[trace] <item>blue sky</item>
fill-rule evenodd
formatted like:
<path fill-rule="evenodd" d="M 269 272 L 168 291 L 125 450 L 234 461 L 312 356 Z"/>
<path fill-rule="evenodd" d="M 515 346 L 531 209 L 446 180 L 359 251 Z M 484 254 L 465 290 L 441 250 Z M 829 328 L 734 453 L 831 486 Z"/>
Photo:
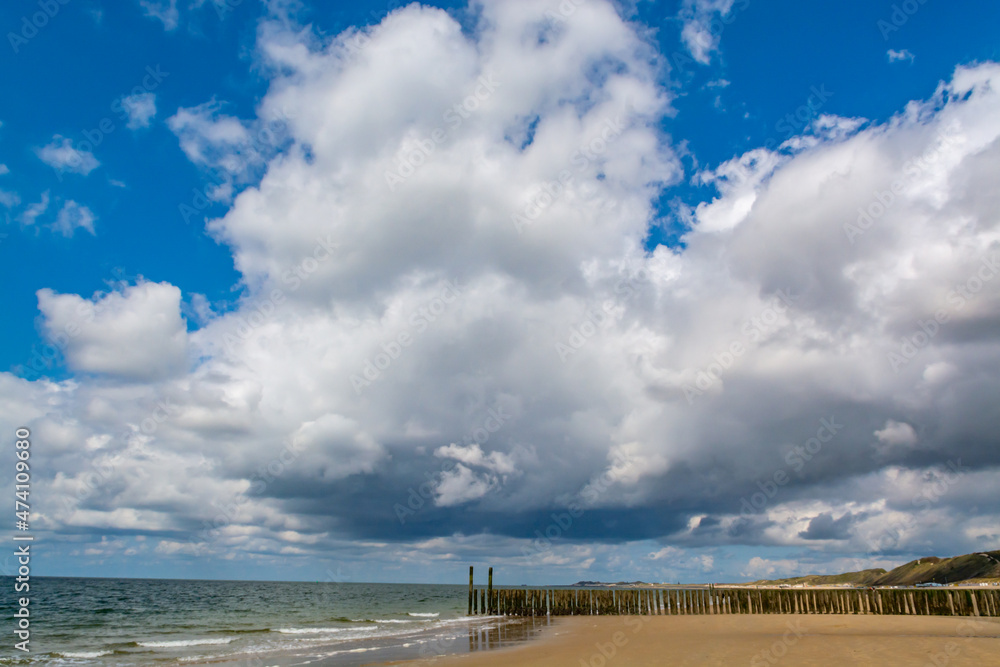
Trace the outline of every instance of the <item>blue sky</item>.
<path fill-rule="evenodd" d="M 47 574 L 450 581 L 452 572 L 497 550 L 498 564 L 535 582 L 585 578 L 730 579 L 898 562 L 925 552 L 997 548 L 996 501 L 934 495 L 936 519 L 877 550 L 864 547 L 906 516 L 921 521 L 901 479 L 936 481 L 959 458 L 980 481 L 997 470 L 989 412 L 972 397 L 995 383 L 995 297 L 979 298 L 928 344 L 922 367 L 876 361 L 934 310 L 933 284 L 956 284 L 977 266 L 975 253 L 941 266 L 942 247 L 992 250 L 990 109 L 1000 7 L 983 2 L 849 2 L 830 4 L 736 0 L 607 3 L 595 0 L 527 4 L 395 3 L 56 0 L 6 3 L 0 10 L 0 216 L 0 263 L 5 319 L 0 335 L 4 428 L 30 423 L 43 448 L 38 517 L 51 549 L 41 566 Z M 539 209 L 558 221 L 514 230 L 509 219 L 566 165 L 566 147 L 581 145 L 623 111 L 637 118 L 582 165 L 569 190 L 599 193 L 584 210 L 562 195 Z M 842 453 L 795 476 L 786 493 L 740 524 L 740 506 L 830 414 L 848 420 Z M 830 254 L 827 230 L 845 225 L 899 172 L 931 154 L 914 184 L 868 237 Z M 380 181 L 448 118 L 439 113 L 494 74 L 498 81 L 397 190 Z M 517 559 L 604 471 L 614 480 L 563 535 L 524 568 Z M 701 387 L 697 375 L 749 334 L 742 324 L 779 311 L 743 364 Z M 389 497 L 430 482 L 413 521 Z M 949 120 L 964 128 L 943 161 L 929 148 Z M 486 440 L 471 435 L 498 405 L 515 415 Z M 942 516 L 974 508 L 965 525 L 949 528 Z M 273 480 L 258 471 L 292 448 Z M 905 374 L 919 379 L 959 383 L 930 391 Z M 503 138 L 521 133 L 524 143 L 511 155 Z M 548 37 L 515 39 L 545 24 Z M 366 371 L 383 351 L 390 368 Z M 148 419 L 166 401 L 166 419 Z M 221 510 L 225 525 L 205 530 Z"/>
<path fill-rule="evenodd" d="M 211 4 L 179 10 L 183 23 L 171 31 L 137 5 L 73 2 L 64 6 L 32 39 L 23 44 L 17 39 L 5 49 L 0 113 L 3 162 L 11 172 L 3 176 L 2 187 L 19 195 L 20 205 L 5 209 L 8 227 L 4 282 L 15 287 L 5 294 L 8 323 L 2 333 L 2 368 L 27 366 L 35 348 L 45 344 L 36 327 L 38 288 L 92 295 L 125 275 L 171 281 L 187 293 L 203 293 L 214 302 L 233 302 L 240 292 L 230 253 L 205 235 L 203 225 L 187 224 L 178 208 L 214 182 L 186 158 L 163 120 L 178 108 L 216 99 L 234 116 L 250 116 L 269 84 L 253 66 L 252 52 L 260 5 L 247 1 L 220 9 Z M 816 112 L 885 121 L 910 100 L 924 98 L 960 64 L 999 58 L 993 27 L 1000 18 L 1000 8 L 973 2 L 962 4 L 928 3 L 896 31 L 878 27 L 881 20 L 891 25 L 893 2 L 855 2 L 835 7 L 811 6 L 795 2 L 737 3 L 722 31 L 724 46 L 708 66 L 695 62 L 680 40 L 679 3 L 642 1 L 628 15 L 655 32 L 655 43 L 669 62 L 684 68 L 669 85 L 676 91 L 676 116 L 663 122 L 664 131 L 689 144 L 692 160 L 685 167 L 715 165 L 771 140 L 783 141 L 798 124 L 781 122 L 809 102 L 813 85 L 833 93 Z M 40 201 L 44 191 L 54 200 L 42 219 L 53 218 L 59 201 L 80 201 L 99 217 L 94 235 L 77 234 L 71 239 L 17 224 L 25 208 Z M 307 3 L 306 18 L 324 34 L 376 23 L 401 3 L 326 3 Z M 34 150 L 60 135 L 80 144 L 88 134 L 101 140 L 92 152 L 101 164 L 92 175 L 60 174 L 39 160 Z M 158 112 L 148 127 L 129 131 L 122 113 L 111 106 L 143 83 L 149 66 L 166 73 L 161 82 L 150 78 Z M 650 242 L 676 242 L 676 224 L 668 202 L 676 197 L 691 205 L 712 197 L 712 190 L 681 183 L 664 189 L 660 212 L 668 230 L 652 229 Z M 34 3 L 14 4 L 2 8 L 2 24 L 18 37 L 24 29 L 20 19 L 38 10 Z M 889 49 L 920 54 L 920 58 L 889 62 Z M 426 3 L 465 16 L 464 3 Z M 66 377 L 58 364 L 38 372 L 45 376 Z M 114 129 L 105 136 L 98 125 L 107 117 Z M 720 81 L 728 82 L 724 89 L 708 85 Z"/>

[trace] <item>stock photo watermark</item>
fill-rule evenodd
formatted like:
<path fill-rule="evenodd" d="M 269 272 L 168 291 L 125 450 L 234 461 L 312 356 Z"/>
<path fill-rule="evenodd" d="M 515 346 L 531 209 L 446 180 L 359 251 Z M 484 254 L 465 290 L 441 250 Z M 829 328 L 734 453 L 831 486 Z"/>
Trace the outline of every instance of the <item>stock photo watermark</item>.
<path fill-rule="evenodd" d="M 403 355 L 404 351 L 411 346 L 419 335 L 423 333 L 447 311 L 450 305 L 455 303 L 462 295 L 462 286 L 446 280 L 440 293 L 413 311 L 407 320 L 405 328 L 390 339 L 380 344 L 378 353 L 364 359 L 360 373 L 352 373 L 349 379 L 356 395 L 360 395 L 374 383 L 381 379 L 390 366 Z"/>
<path fill-rule="evenodd" d="M 502 84 L 491 73 L 480 76 L 477 80 L 477 85 L 472 93 L 450 107 L 443 113 L 442 118 L 446 126 L 440 126 L 431 131 L 429 137 L 420 137 L 407 141 L 405 146 L 398 151 L 395 157 L 396 167 L 394 171 L 386 170 L 383 175 L 390 192 L 395 192 L 397 188 L 428 162 L 439 146 L 445 143 L 484 103 L 488 101 Z"/>
<path fill-rule="evenodd" d="M 9 31 L 6 36 L 14 53 L 18 54 L 20 50 L 54 19 L 60 12 L 63 6 L 69 4 L 70 0 L 38 0 L 37 4 L 38 10 L 30 14 L 26 14 L 21 17 L 21 22 L 17 32 Z"/>
<path fill-rule="evenodd" d="M 550 514 L 552 521 L 543 529 L 534 530 L 535 538 L 527 545 L 521 547 L 521 554 L 528 564 L 540 564 L 546 554 L 550 553 L 554 545 L 553 541 L 564 537 L 570 530 L 576 521 L 586 514 L 586 507 L 595 506 L 599 500 L 617 481 L 611 471 L 628 463 L 628 457 L 620 450 L 615 452 L 615 457 L 610 466 L 594 479 L 588 482 L 578 494 L 582 502 L 572 502 L 568 504 L 565 511 Z"/>
<path fill-rule="evenodd" d="M 330 260 L 341 245 L 332 239 L 332 235 L 328 234 L 325 238 L 317 237 L 313 250 L 292 268 L 281 272 L 280 279 L 287 289 L 274 288 L 249 300 L 241 309 L 241 314 L 235 318 L 236 328 L 223 336 L 224 348 L 232 355 L 239 344 L 248 342 L 275 314 L 280 306 L 287 301 L 287 295 L 299 290 L 319 269 L 322 264 Z"/>
<path fill-rule="evenodd" d="M 929 510 L 943 498 L 951 488 L 959 483 L 964 473 L 970 472 L 968 468 L 963 467 L 960 458 L 953 461 L 949 460 L 941 469 L 929 474 L 934 478 L 926 483 L 919 494 L 915 495 L 911 500 L 911 506 L 924 511 Z M 910 515 L 902 519 L 895 520 L 876 535 L 865 538 L 869 547 L 866 555 L 871 556 L 902 547 L 906 534 L 918 526 L 918 521 Z"/>
<path fill-rule="evenodd" d="M 934 339 L 951 319 L 952 313 L 942 309 L 935 312 L 933 316 L 924 320 L 918 320 L 914 331 L 901 339 L 899 347 L 887 353 L 887 360 L 892 370 L 897 374 L 924 350 L 930 346 Z M 979 266 L 964 283 L 956 286 L 949 292 L 946 298 L 955 311 L 961 310 L 979 294 L 987 283 L 991 281 L 1000 271 L 1000 257 L 995 254 L 982 258 Z"/>
<path fill-rule="evenodd" d="M 888 189 L 875 191 L 869 203 L 858 208 L 858 216 L 855 222 L 847 222 L 842 226 L 848 241 L 854 246 L 858 239 L 874 227 L 891 208 L 906 189 L 910 185 L 938 161 L 944 150 L 956 143 L 962 126 L 954 120 L 940 132 L 931 146 L 923 154 L 904 163 L 901 170 L 902 176 L 892 181 Z"/>
<path fill-rule="evenodd" d="M 840 431 L 844 428 L 844 424 L 838 424 L 835 416 L 820 419 L 820 424 L 815 436 L 807 439 L 803 444 L 794 446 L 786 455 L 784 459 L 790 470 L 795 473 L 800 473 L 808 463 L 820 453 L 825 445 L 831 442 Z M 770 478 L 763 481 L 757 480 L 756 484 L 760 491 L 753 493 L 749 498 L 745 497 L 741 498 L 740 511 L 741 517 L 748 518 L 753 514 L 762 510 L 774 499 L 780 488 L 791 482 L 791 475 L 783 468 L 779 468 L 772 474 Z"/>
<path fill-rule="evenodd" d="M 571 169 L 566 168 L 559 171 L 552 181 L 543 181 L 532 188 L 534 192 L 520 209 L 511 214 L 511 220 L 518 234 L 523 234 L 525 229 L 535 224 L 544 212 L 555 204 L 571 189 L 575 176 Z M 604 121 L 598 134 L 578 147 L 568 160 L 569 165 L 575 168 L 577 174 L 582 173 L 592 164 L 600 160 L 611 144 L 623 134 L 626 125 L 619 114 L 614 118 L 609 118 Z M 590 200 L 596 199 L 596 195 L 582 186 L 578 190 Z"/>
<path fill-rule="evenodd" d="M 760 651 L 751 657 L 750 663 L 751 667 L 763 667 L 776 664 L 787 655 L 789 649 L 797 645 L 805 633 L 800 620 L 786 622 L 786 631 L 766 649 Z"/>
<path fill-rule="evenodd" d="M 625 278 L 619 280 L 614 287 L 615 298 L 603 301 L 600 306 L 587 306 L 583 320 L 570 327 L 568 339 L 555 343 L 555 349 L 560 359 L 564 363 L 581 349 L 603 329 L 609 329 L 622 315 L 622 308 L 643 290 L 651 284 L 651 273 L 643 266 Z"/>
<path fill-rule="evenodd" d="M 877 21 L 876 26 L 882 36 L 884 41 L 888 41 L 889 37 L 906 25 L 912 16 L 916 14 L 922 5 L 926 4 L 930 0 L 903 0 L 903 2 L 892 5 L 892 13 L 886 18 L 882 18 Z"/>
<path fill-rule="evenodd" d="M 210 543 L 222 536 L 223 531 L 235 523 L 241 510 L 251 504 L 251 498 L 261 497 L 270 484 L 278 480 L 299 457 L 305 447 L 304 443 L 297 444 L 294 438 L 286 442 L 277 456 L 273 457 L 267 462 L 260 465 L 249 479 L 250 486 L 243 494 L 228 502 L 211 501 L 211 505 L 219 511 L 209 519 L 202 520 L 203 529 L 189 540 L 189 544 L 196 555 L 204 555 L 207 551 Z"/>
<path fill-rule="evenodd" d="M 790 310 L 797 298 L 785 290 L 778 290 L 769 304 L 757 315 L 747 319 L 740 328 L 742 338 L 731 341 L 725 348 L 713 355 L 713 361 L 705 368 L 697 372 L 693 386 L 689 383 L 683 385 L 682 389 L 688 405 L 693 405 L 695 400 L 722 380 L 725 374 L 733 368 L 737 361 L 767 334 L 772 333 L 783 327 L 788 322 L 782 322 L 782 316 Z"/>
<path fill-rule="evenodd" d="M 631 638 L 624 630 L 618 630 L 611 634 L 609 641 L 598 641 L 594 643 L 595 650 L 587 659 L 581 658 L 579 663 L 581 667 L 604 667 L 619 656 L 620 651 L 630 643 Z M 627 616 L 622 619 L 622 623 L 630 630 L 633 636 L 641 632 L 650 621 L 650 617 L 643 615 L 637 616 Z"/>
<path fill-rule="evenodd" d="M 407 519 L 423 509 L 428 502 L 432 502 L 440 497 L 441 485 L 452 476 L 458 476 L 470 470 L 462 463 L 478 467 L 484 467 L 491 472 L 512 472 L 513 466 L 506 455 L 496 451 L 486 456 L 481 448 L 514 417 L 506 412 L 503 405 L 497 403 L 496 407 L 488 409 L 486 418 L 461 439 L 461 446 L 456 443 L 435 450 L 435 456 L 445 459 L 437 472 L 425 472 L 426 481 L 417 486 L 408 488 L 405 502 L 396 502 L 393 506 L 393 511 L 401 525 L 405 525 Z M 487 493 L 499 491 L 502 486 L 497 476 L 487 474 Z"/>
<path fill-rule="evenodd" d="M 30 592 L 30 574 L 31 548 L 34 536 L 26 533 L 30 530 L 31 450 L 31 434 L 29 428 L 21 427 L 15 430 L 15 449 L 16 461 L 14 467 L 14 514 L 15 518 L 13 542 L 19 543 L 14 551 L 18 566 L 13 587 L 14 594 L 26 594 Z M 30 652 L 30 609 L 31 599 L 26 595 L 22 597 L 16 597 L 17 609 L 13 614 L 17 626 L 13 633 L 22 641 L 14 643 L 14 648 L 25 653 Z"/>
<path fill-rule="evenodd" d="M 233 145 L 224 165 L 224 173 L 217 170 L 208 173 L 208 182 L 201 187 L 192 188 L 192 196 L 189 201 L 178 204 L 178 213 L 186 224 L 213 205 L 222 201 L 232 194 L 231 189 L 233 180 L 246 173 L 250 168 L 278 150 L 290 140 L 290 122 L 293 116 L 283 107 L 276 117 L 260 123 L 249 132 L 248 138 L 240 143 Z"/>

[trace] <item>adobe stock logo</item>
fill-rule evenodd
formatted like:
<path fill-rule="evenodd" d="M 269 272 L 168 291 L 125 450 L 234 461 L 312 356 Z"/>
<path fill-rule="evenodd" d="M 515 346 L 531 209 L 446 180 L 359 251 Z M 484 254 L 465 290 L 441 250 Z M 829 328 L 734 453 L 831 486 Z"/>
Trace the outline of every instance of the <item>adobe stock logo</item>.
<path fill-rule="evenodd" d="M 811 437 L 801 445 L 796 445 L 786 455 L 784 460 L 791 470 L 797 473 L 801 472 L 809 461 L 816 457 L 826 444 L 832 441 L 839 431 L 844 428 L 844 424 L 838 424 L 835 417 L 825 418 L 820 419 L 820 424 L 815 437 Z M 761 510 L 777 495 L 779 487 L 786 485 L 791 478 L 784 468 L 775 471 L 770 479 L 755 481 L 760 491 L 752 494 L 748 500 L 745 496 L 741 500 L 740 516 L 748 519 L 753 514 Z"/>
<path fill-rule="evenodd" d="M 37 35 L 61 10 L 61 5 L 67 5 L 70 0 L 40 0 L 36 3 L 40 10 L 31 14 L 30 19 L 28 15 L 22 16 L 19 33 L 7 32 L 7 38 L 14 53 L 18 54 L 21 48 Z"/>

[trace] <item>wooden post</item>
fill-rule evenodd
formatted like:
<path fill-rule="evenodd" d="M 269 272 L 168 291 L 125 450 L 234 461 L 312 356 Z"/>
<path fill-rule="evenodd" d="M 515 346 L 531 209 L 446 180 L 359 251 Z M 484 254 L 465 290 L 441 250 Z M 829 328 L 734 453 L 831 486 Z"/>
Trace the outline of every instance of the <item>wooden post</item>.
<path fill-rule="evenodd" d="M 491 566 L 489 569 L 488 583 L 487 604 L 486 613 L 489 614 L 494 611 L 493 592 L 493 569 Z"/>
<path fill-rule="evenodd" d="M 470 566 L 469 573 L 469 584 L 468 607 L 468 611 L 467 615 L 472 615 L 473 607 L 473 566 Z"/>

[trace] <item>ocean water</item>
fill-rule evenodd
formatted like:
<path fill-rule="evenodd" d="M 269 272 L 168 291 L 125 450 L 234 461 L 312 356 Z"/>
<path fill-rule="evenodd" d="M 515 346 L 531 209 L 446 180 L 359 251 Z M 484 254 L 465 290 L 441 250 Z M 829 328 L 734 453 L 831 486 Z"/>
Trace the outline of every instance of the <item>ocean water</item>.
<path fill-rule="evenodd" d="M 84 665 L 98 667 L 217 664 L 250 667 L 309 665 L 319 666 L 358 665 L 494 648 L 525 640 L 547 623 L 546 619 L 527 620 L 492 617 L 467 617 L 467 586 L 449 585 L 62 578 L 31 578 L 31 653 L 14 650 L 14 580 L 3 576 L 2 615 L 9 630 L 2 634 L 8 638 L 0 649 L 0 665 Z"/>

